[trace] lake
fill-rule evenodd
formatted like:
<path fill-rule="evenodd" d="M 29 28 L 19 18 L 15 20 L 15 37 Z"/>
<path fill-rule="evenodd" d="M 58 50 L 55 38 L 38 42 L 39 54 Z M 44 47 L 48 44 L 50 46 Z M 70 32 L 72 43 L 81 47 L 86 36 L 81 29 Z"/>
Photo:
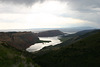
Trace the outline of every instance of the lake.
<path fill-rule="evenodd" d="M 40 40 L 48 41 L 52 41 L 48 43 L 37 43 L 33 45 L 32 44 L 29 48 L 25 49 L 29 52 L 34 52 L 39 50 L 46 46 L 55 45 L 61 43 L 61 42 L 58 38 L 60 37 L 56 36 L 57 37 L 39 37 Z"/>

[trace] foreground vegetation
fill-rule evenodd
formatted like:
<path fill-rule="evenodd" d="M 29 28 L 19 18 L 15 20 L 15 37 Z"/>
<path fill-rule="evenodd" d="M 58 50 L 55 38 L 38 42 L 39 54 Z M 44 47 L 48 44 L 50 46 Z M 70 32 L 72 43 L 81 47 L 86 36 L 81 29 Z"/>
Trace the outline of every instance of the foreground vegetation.
<path fill-rule="evenodd" d="M 0 42 L 0 67 L 40 67 L 36 64 L 35 64 L 33 60 L 30 60 L 32 59 L 28 57 L 29 53 L 26 53 L 28 52 L 18 50 L 8 45 L 6 45 L 8 44 L 4 42 Z"/>
<path fill-rule="evenodd" d="M 56 50 L 52 50 L 42 55 L 37 56 L 34 60 L 40 65 L 42 66 L 40 67 L 100 67 L 100 32 L 98 32 L 94 34 L 80 40 L 70 45 L 65 46 L 60 48 L 61 49 Z M 64 43 L 60 44 L 63 45 L 63 44 Z"/>

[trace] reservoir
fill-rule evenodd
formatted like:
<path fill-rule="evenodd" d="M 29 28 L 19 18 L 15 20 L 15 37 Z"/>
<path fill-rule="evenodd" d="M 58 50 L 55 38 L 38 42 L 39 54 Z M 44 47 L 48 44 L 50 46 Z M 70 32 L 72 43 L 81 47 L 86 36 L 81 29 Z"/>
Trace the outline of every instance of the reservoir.
<path fill-rule="evenodd" d="M 48 43 L 47 42 L 43 43 L 37 43 L 33 45 L 32 44 L 29 48 L 25 49 L 29 52 L 34 52 L 39 50 L 46 46 L 55 45 L 61 43 L 61 42 L 58 38 L 60 37 L 56 36 L 57 37 L 39 37 L 40 40 L 48 41 L 52 41 Z"/>

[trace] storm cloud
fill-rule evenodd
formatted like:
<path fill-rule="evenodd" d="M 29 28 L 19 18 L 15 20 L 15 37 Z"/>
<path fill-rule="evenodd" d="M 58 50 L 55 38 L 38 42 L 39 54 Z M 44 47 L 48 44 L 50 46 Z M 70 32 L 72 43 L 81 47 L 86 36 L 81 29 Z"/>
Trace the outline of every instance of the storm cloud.
<path fill-rule="evenodd" d="M 35 3 L 40 2 L 41 3 L 45 0 L 0 0 L 1 3 L 14 4 L 22 5 L 31 6 Z"/>
<path fill-rule="evenodd" d="M 100 8 L 100 0 L 59 0 L 62 2 L 67 2 L 68 6 L 69 4 L 71 8 L 72 6 L 72 9 L 77 10 L 84 12 L 88 12 L 92 11 L 96 8 Z"/>
<path fill-rule="evenodd" d="M 0 22 L 5 22 L 4 26 L 6 23 L 7 22 L 12 22 L 12 24 L 14 20 L 19 20 L 15 22 L 15 23 L 22 22 L 23 22 L 24 25 L 24 22 L 28 23 L 24 26 L 26 27 L 27 26 L 30 21 L 31 23 L 32 24 L 30 24 L 28 25 L 32 25 L 33 27 L 32 22 L 34 24 L 35 22 L 39 23 L 38 22 L 43 24 L 43 23 L 40 21 L 47 22 L 45 23 L 44 24 L 46 24 L 50 23 L 51 23 L 52 24 L 51 25 L 51 26 L 55 24 L 56 25 L 58 24 L 58 20 L 61 19 L 59 22 L 59 27 L 61 24 L 63 28 L 64 24 L 66 28 L 68 25 L 69 27 L 73 26 L 87 26 L 96 27 L 100 28 L 100 0 L 0 0 L 0 10 L 1 8 L 0 13 L 1 15 Z M 13 20 L 8 16 L 15 17 Z M 7 19 L 10 21 L 6 21 L 5 17 L 9 17 Z M 51 20 L 52 17 L 52 20 L 52 21 L 47 21 L 50 20 Z M 48 20 L 46 20 L 45 18 L 49 19 Z M 19 19 L 21 18 L 23 17 L 23 19 Z M 18 25 L 19 27 L 20 23 Z M 32 19 L 35 18 L 37 19 Z M 74 24 L 75 21 L 75 25 Z M 71 19 L 68 19 L 69 18 Z M 28 20 L 25 20 L 26 19 Z M 80 22 L 81 21 L 83 22 Z M 54 22 L 52 23 L 51 22 Z"/>
<path fill-rule="evenodd" d="M 71 8 L 73 10 L 78 10 L 84 12 L 97 11 L 99 11 L 100 9 L 100 0 L 0 0 L 1 3 L 5 3 L 10 4 L 8 3 L 12 4 L 10 3 L 15 4 L 23 5 L 21 4 L 28 5 L 26 6 L 32 5 L 38 2 L 41 3 L 45 1 L 59 1 L 67 3 Z"/>
<path fill-rule="evenodd" d="M 100 18 L 99 20 L 100 16 L 100 0 L 59 0 L 62 2 L 66 3 L 74 13 L 73 12 L 73 17 L 72 14 L 70 16 L 75 18 L 79 18 L 80 19 L 89 21 L 93 23 L 97 23 L 100 24 Z M 63 16 L 67 17 L 68 14 L 67 13 Z"/>

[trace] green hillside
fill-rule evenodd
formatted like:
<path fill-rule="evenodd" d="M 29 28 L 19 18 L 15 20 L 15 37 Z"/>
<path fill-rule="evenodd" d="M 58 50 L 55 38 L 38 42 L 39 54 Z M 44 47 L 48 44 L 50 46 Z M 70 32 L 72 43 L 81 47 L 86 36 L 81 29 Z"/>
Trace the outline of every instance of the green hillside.
<path fill-rule="evenodd" d="M 7 45 L 6 43 L 2 42 L 0 42 L 0 67 L 40 67 L 36 64 L 35 64 L 33 60 L 30 60 L 32 59 L 28 57 L 28 53 L 24 51 L 20 51 L 12 47 Z"/>
<path fill-rule="evenodd" d="M 36 57 L 35 60 L 41 67 L 100 67 L 100 32 L 98 32 L 94 34 L 80 40 L 70 45 L 65 46 L 58 50 L 54 50 L 50 51 L 49 52 L 42 55 Z M 64 43 L 60 44 L 63 45 L 63 44 Z"/>

